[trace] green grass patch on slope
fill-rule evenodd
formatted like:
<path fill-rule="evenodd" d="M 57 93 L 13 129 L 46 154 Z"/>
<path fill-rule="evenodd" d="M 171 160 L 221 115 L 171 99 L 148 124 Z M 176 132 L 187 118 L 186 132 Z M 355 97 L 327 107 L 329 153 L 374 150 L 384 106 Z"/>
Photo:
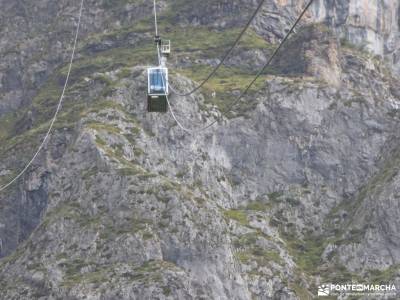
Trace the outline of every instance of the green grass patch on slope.
<path fill-rule="evenodd" d="M 240 210 L 233 209 L 231 210 L 226 210 L 224 211 L 224 215 L 227 219 L 231 219 L 236 221 L 242 225 L 247 226 L 248 224 L 247 214 L 244 211 Z"/>

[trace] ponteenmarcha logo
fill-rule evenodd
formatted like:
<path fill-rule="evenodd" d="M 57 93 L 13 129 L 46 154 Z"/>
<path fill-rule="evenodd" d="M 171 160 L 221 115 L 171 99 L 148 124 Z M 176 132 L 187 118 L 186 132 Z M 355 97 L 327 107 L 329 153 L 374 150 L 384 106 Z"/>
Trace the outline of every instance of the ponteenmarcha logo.
<path fill-rule="evenodd" d="M 351 295 L 360 295 L 364 294 L 373 295 L 395 295 L 397 290 L 395 284 L 367 284 L 352 283 L 348 284 L 325 284 L 318 286 L 318 296 L 324 296 L 344 294 Z"/>

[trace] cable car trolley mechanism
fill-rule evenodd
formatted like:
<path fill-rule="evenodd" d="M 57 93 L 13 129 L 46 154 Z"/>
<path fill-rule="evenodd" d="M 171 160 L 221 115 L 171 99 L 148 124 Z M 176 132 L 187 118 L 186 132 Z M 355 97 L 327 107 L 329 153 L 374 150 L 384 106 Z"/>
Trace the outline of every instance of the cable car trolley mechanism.
<path fill-rule="evenodd" d="M 161 42 L 161 54 L 165 56 L 169 56 L 169 55 L 171 51 L 171 44 L 170 40 L 164 40 L 162 41 Z"/>

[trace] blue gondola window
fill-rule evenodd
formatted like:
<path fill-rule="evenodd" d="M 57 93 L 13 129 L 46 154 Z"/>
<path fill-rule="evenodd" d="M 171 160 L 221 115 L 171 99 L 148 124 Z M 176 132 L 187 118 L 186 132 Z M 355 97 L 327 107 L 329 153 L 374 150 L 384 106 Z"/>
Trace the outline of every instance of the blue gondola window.
<path fill-rule="evenodd" d="M 149 69 L 148 78 L 148 91 L 150 95 L 167 95 L 168 93 L 168 82 L 167 69 L 165 68 L 152 68 L 154 69 Z"/>

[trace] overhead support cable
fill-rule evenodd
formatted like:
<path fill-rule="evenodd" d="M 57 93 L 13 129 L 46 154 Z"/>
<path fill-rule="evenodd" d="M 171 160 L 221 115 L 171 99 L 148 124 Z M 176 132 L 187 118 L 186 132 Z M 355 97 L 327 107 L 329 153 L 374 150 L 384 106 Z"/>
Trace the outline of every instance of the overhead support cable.
<path fill-rule="evenodd" d="M 167 102 L 170 109 L 172 115 L 179 127 L 186 132 L 192 134 L 201 132 L 211 127 L 218 122 L 220 118 L 228 113 L 242 98 L 246 95 L 257 80 L 265 71 L 271 64 L 273 60 L 282 48 L 287 41 L 289 37 L 294 31 L 298 24 L 302 19 L 314 1 L 315 0 L 310 0 L 298 17 L 295 22 L 282 40 L 279 44 L 263 67 L 256 75 L 253 80 L 249 83 L 243 92 L 225 109 L 221 112 L 221 116 L 216 119 L 209 124 L 201 128 L 194 130 L 189 129 L 183 126 L 177 119 L 167 96 Z M 182 95 L 175 93 L 179 96 Z M 172 89 L 173 93 L 175 91 Z"/>
<path fill-rule="evenodd" d="M 211 79 L 224 63 L 239 43 L 243 36 L 246 32 L 250 26 L 253 21 L 256 17 L 264 4 L 266 0 L 261 0 L 256 9 L 249 20 L 248 21 L 232 45 L 222 58 L 218 64 L 209 74 L 203 81 L 194 88 L 188 92 L 187 93 L 183 93 L 175 92 L 177 95 L 182 96 L 190 96 L 201 88 Z"/>
<path fill-rule="evenodd" d="M 42 141 L 37 150 L 30 161 L 26 165 L 15 177 L 6 184 L 0 187 L 0 192 L 5 190 L 25 174 L 25 173 L 30 167 L 36 159 L 39 154 L 44 147 L 49 138 L 59 113 L 61 109 L 64 98 L 65 93 L 67 89 L 75 55 L 79 33 L 80 31 L 81 22 L 83 11 L 84 4 L 84 0 L 81 0 L 78 21 L 77 25 L 74 39 L 73 43 L 73 47 L 69 64 L 67 75 L 59 101 L 56 110 L 52 119 L 49 127 Z"/>
<path fill-rule="evenodd" d="M 158 36 L 158 26 L 157 15 L 156 0 L 153 0 L 154 12 L 155 29 L 155 36 Z"/>

